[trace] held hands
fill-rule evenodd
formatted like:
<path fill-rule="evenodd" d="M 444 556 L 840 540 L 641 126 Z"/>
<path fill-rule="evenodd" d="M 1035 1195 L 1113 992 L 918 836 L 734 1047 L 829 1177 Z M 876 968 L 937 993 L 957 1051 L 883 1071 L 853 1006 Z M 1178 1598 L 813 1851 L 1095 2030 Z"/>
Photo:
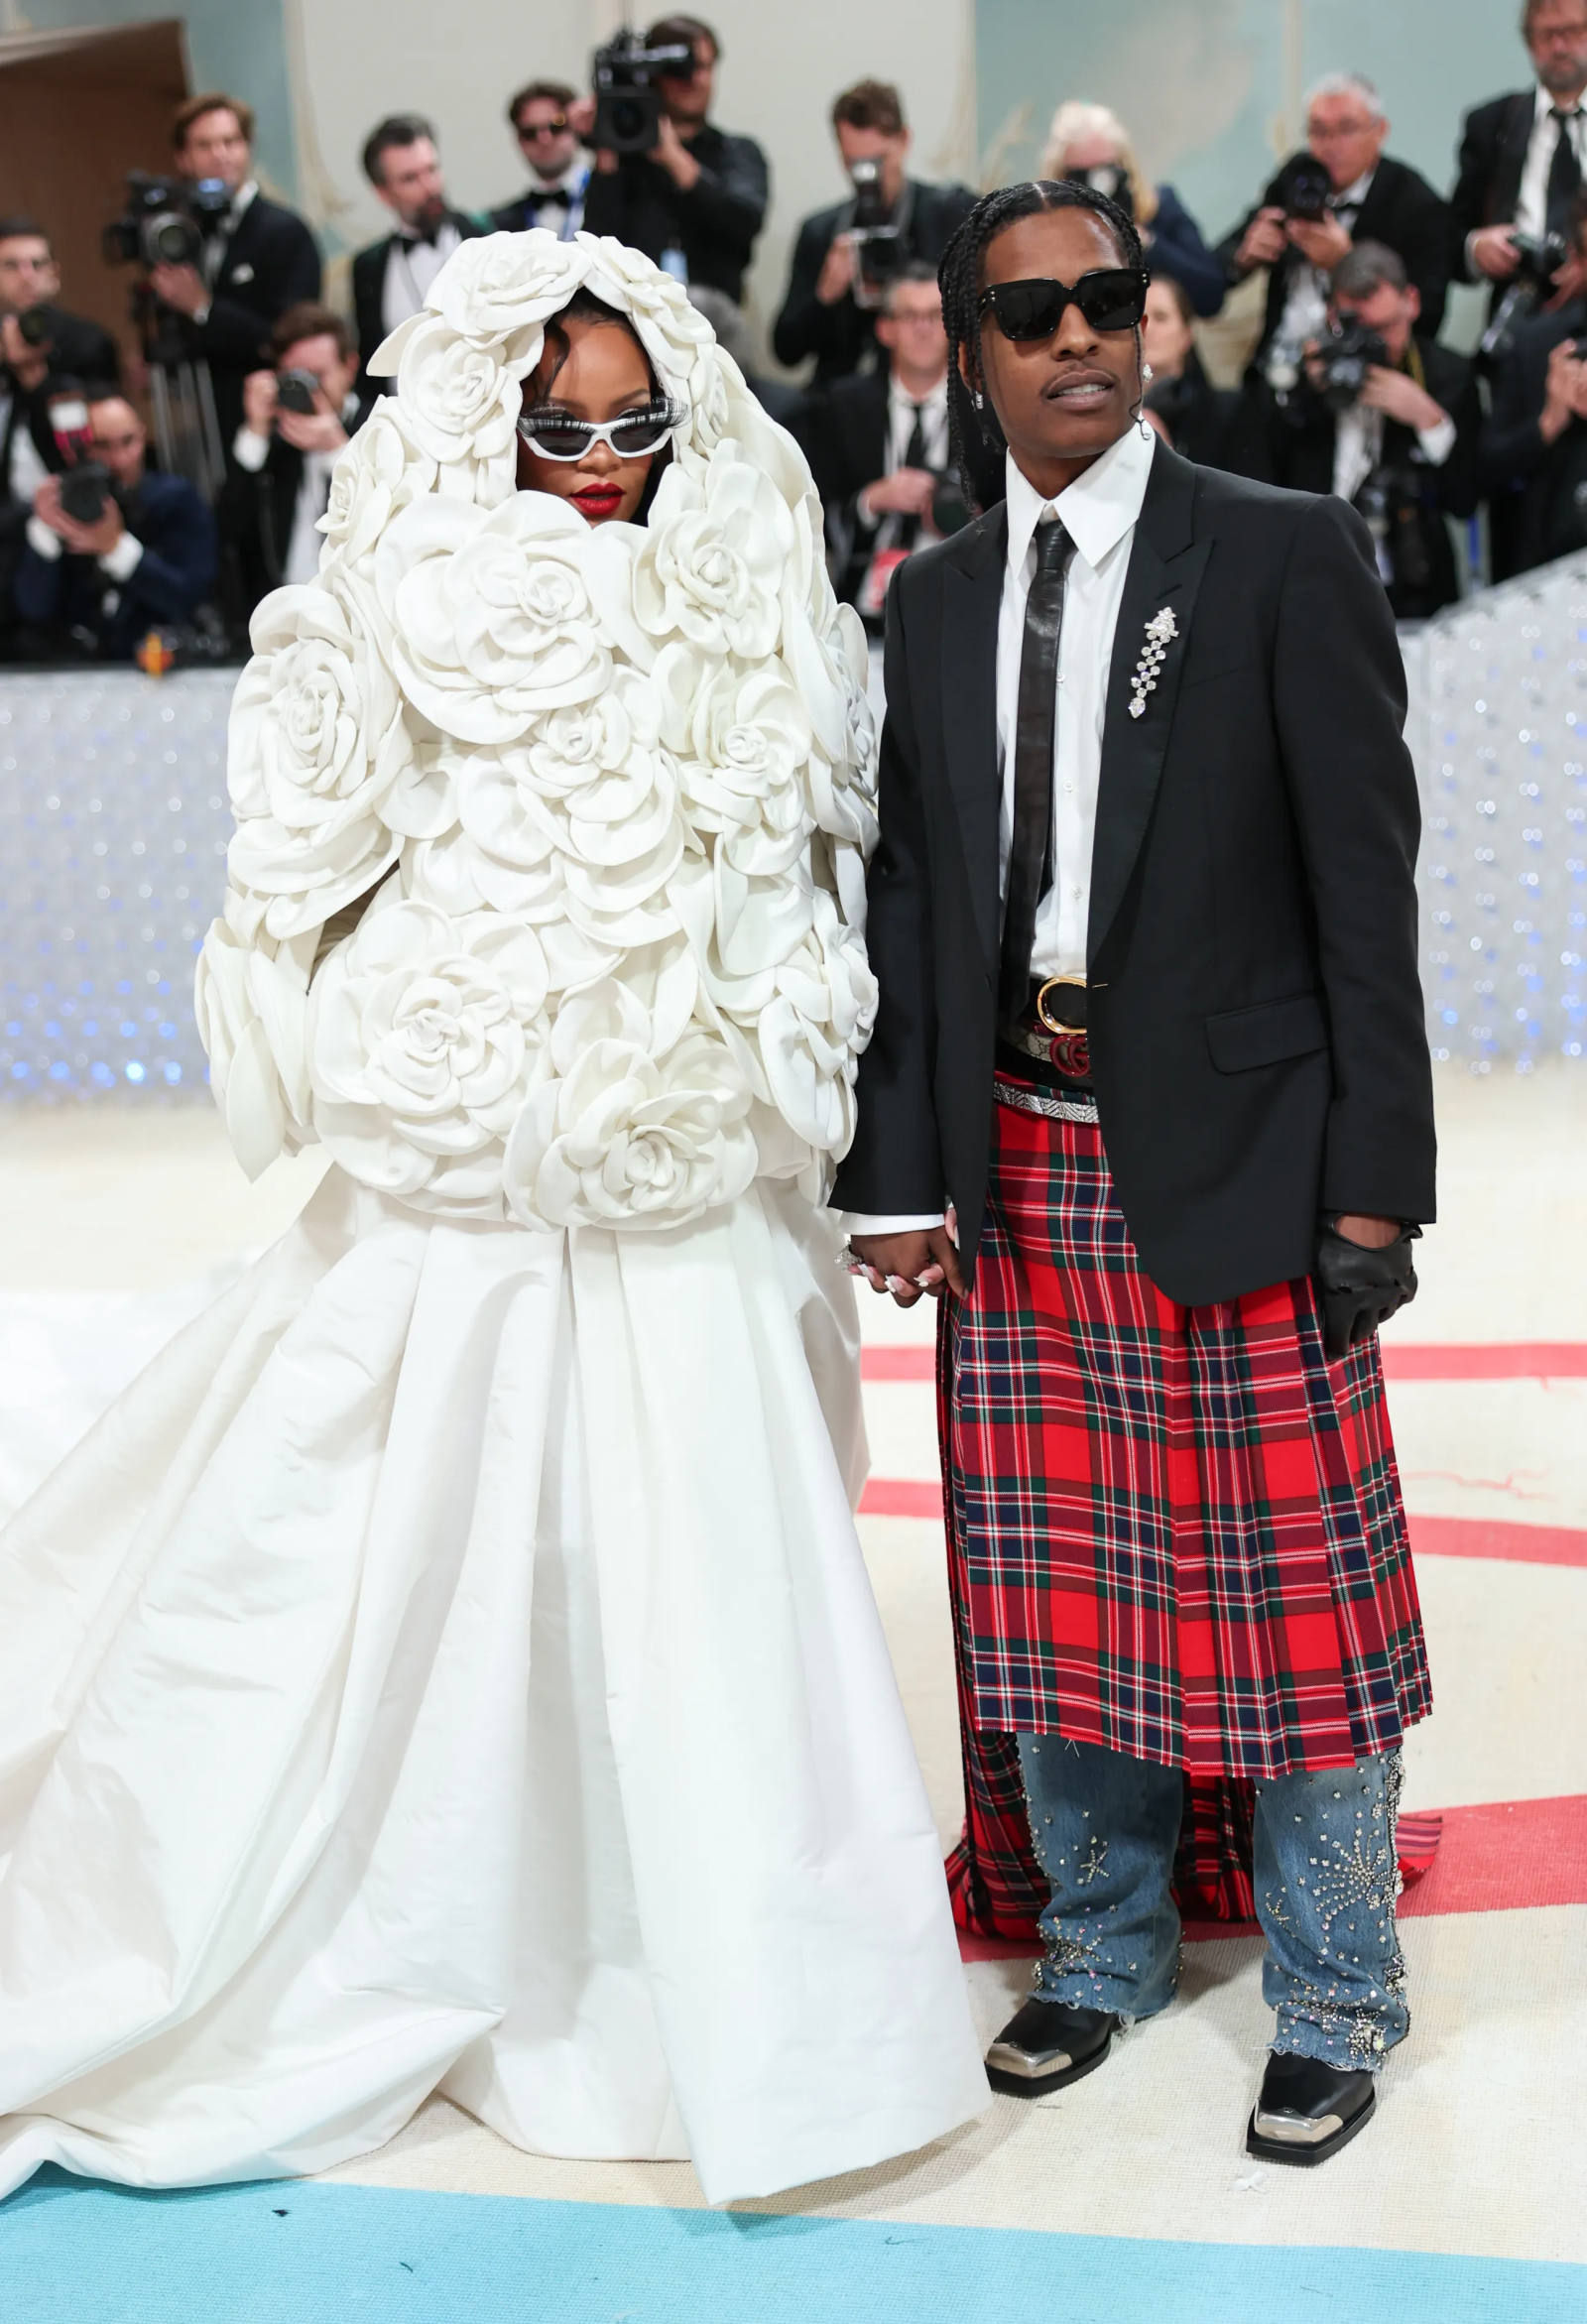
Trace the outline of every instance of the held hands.
<path fill-rule="evenodd" d="M 34 512 L 46 526 L 60 537 L 65 549 L 71 553 L 98 557 L 109 553 L 120 540 L 125 529 L 121 511 L 114 499 L 109 499 L 101 516 L 91 525 L 84 525 L 65 514 L 61 505 L 61 478 L 52 474 L 40 484 L 34 498 Z"/>
<path fill-rule="evenodd" d="M 150 282 L 157 296 L 166 306 L 194 318 L 207 309 L 211 297 L 196 269 L 189 264 L 157 266 L 150 271 Z"/>
<path fill-rule="evenodd" d="M 1440 426 L 1448 417 L 1432 396 L 1405 373 L 1383 366 L 1369 366 L 1359 402 L 1364 407 L 1381 411 L 1389 418 L 1420 432 Z"/>
<path fill-rule="evenodd" d="M 815 298 L 823 306 L 834 306 L 848 293 L 854 280 L 855 262 L 852 242 L 846 234 L 838 234 L 829 245 L 815 288 Z"/>
<path fill-rule="evenodd" d="M 940 1298 L 944 1287 L 963 1297 L 965 1289 L 956 1244 L 946 1224 L 932 1228 L 883 1236 L 858 1236 L 851 1239 L 854 1255 L 866 1265 L 866 1279 L 875 1292 L 890 1292 L 900 1307 L 912 1307 L 923 1293 Z"/>

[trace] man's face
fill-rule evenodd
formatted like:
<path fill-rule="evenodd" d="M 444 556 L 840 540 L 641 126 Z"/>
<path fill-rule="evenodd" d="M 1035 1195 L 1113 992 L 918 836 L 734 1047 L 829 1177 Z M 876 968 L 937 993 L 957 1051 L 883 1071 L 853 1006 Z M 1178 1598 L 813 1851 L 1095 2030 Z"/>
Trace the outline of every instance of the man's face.
<path fill-rule="evenodd" d="M 22 312 L 59 295 L 60 271 L 43 236 L 18 236 L 0 240 L 0 311 Z"/>
<path fill-rule="evenodd" d="M 132 407 L 118 397 L 91 406 L 89 418 L 94 454 L 108 469 L 115 484 L 125 490 L 134 489 L 143 477 L 147 433 Z"/>
<path fill-rule="evenodd" d="M 516 132 L 527 165 L 544 182 L 549 183 L 560 179 L 572 163 L 579 144 L 560 105 L 553 99 L 543 97 L 530 100 L 518 113 Z"/>
<path fill-rule="evenodd" d="M 432 141 L 426 136 L 406 145 L 387 147 L 379 159 L 380 181 L 376 189 L 384 203 L 410 228 L 434 225 L 444 214 L 446 206 L 444 183 L 437 151 Z"/>
<path fill-rule="evenodd" d="M 716 53 L 709 40 L 700 38 L 693 43 L 693 65 L 691 71 L 680 77 L 665 76 L 659 83 L 666 112 L 680 131 L 703 126 L 713 99 Z"/>
<path fill-rule="evenodd" d="M 881 165 L 881 189 L 890 207 L 896 202 L 905 183 L 906 161 L 911 141 L 910 131 L 890 132 L 839 123 L 835 133 L 845 170 L 851 170 L 855 161 L 876 159 Z"/>
<path fill-rule="evenodd" d="M 1089 459 L 1101 454 L 1127 430 L 1141 387 L 1134 330 L 1096 331 L 1071 302 L 1051 339 L 1016 342 L 1005 339 L 990 308 L 982 314 L 981 328 L 987 392 L 1012 450 L 1034 464 Z M 1072 286 L 1090 271 L 1120 268 L 1126 261 L 1111 232 L 1095 213 L 1078 206 L 1040 212 L 1015 221 L 994 237 L 983 258 L 984 284 L 1053 278 Z"/>
<path fill-rule="evenodd" d="M 940 290 L 934 283 L 909 281 L 897 285 L 889 292 L 886 310 L 876 324 L 877 339 L 894 354 L 896 364 L 916 379 L 939 379 L 946 371 L 948 349 L 942 318 Z"/>
<path fill-rule="evenodd" d="M 1526 44 L 1539 83 L 1552 96 L 1574 96 L 1587 85 L 1587 7 L 1582 0 L 1542 0 L 1527 29 Z"/>
<path fill-rule="evenodd" d="M 342 355 L 333 334 L 327 332 L 294 342 L 280 358 L 277 371 L 298 370 L 310 373 L 318 382 L 332 413 L 339 414 L 356 374 L 356 358 Z"/>
<path fill-rule="evenodd" d="M 189 126 L 184 143 L 175 157 L 181 173 L 191 180 L 218 179 L 233 192 L 245 183 L 251 171 L 251 150 L 235 114 L 227 107 L 218 107 L 197 117 Z"/>
<path fill-rule="evenodd" d="M 1370 106 L 1353 91 L 1320 96 L 1312 103 L 1307 124 L 1307 141 L 1313 156 L 1327 168 L 1335 190 L 1342 190 L 1375 166 L 1383 150 L 1389 124 L 1374 118 Z"/>
<path fill-rule="evenodd" d="M 1389 284 L 1381 284 L 1366 298 L 1338 298 L 1332 304 L 1332 311 L 1341 320 L 1355 318 L 1382 338 L 1394 363 L 1398 364 L 1404 356 L 1419 309 L 1419 297 L 1413 286 L 1402 292 Z"/>

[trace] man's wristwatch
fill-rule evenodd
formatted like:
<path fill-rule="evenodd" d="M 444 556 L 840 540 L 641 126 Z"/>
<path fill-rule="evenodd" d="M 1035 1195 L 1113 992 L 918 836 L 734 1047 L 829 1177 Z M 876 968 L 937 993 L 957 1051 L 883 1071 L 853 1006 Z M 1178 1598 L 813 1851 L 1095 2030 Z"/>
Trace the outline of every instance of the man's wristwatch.
<path fill-rule="evenodd" d="M 1373 1248 L 1355 1243 L 1338 1232 L 1339 1211 L 1321 1216 L 1314 1279 L 1323 1327 L 1324 1350 L 1329 1362 L 1340 1362 L 1350 1348 L 1371 1336 L 1381 1324 L 1416 1295 L 1417 1284 L 1410 1246 L 1422 1233 L 1415 1222 L 1403 1221 L 1400 1235 L 1385 1247 Z"/>

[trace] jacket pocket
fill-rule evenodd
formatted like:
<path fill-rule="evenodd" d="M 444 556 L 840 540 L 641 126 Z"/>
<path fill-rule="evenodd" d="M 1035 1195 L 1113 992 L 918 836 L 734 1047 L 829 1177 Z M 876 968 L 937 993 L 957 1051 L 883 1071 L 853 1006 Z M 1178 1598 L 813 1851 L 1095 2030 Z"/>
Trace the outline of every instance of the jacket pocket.
<path fill-rule="evenodd" d="M 1315 992 L 1302 994 L 1207 1018 L 1205 1028 L 1212 1060 L 1219 1072 L 1232 1073 L 1270 1065 L 1327 1048 L 1328 1034 L 1320 1002 Z"/>

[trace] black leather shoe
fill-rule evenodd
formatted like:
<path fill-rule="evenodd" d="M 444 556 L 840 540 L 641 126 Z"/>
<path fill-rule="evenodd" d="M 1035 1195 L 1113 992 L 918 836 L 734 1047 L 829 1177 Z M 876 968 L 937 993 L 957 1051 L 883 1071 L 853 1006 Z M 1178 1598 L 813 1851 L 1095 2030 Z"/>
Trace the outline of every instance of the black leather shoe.
<path fill-rule="evenodd" d="M 1362 2130 L 1375 2112 L 1376 2076 L 1366 2071 L 1340 2071 L 1320 2061 L 1287 2053 L 1270 2054 L 1259 2098 L 1248 2128 L 1246 2146 L 1249 2153 L 1287 2164 L 1315 2165 L 1337 2151 Z"/>
<path fill-rule="evenodd" d="M 1077 2081 L 1103 2064 L 1119 2021 L 1112 2013 L 1030 1998 L 999 2034 L 987 2054 L 988 2079 L 994 2090 L 1022 2097 L 1035 2097 Z"/>

